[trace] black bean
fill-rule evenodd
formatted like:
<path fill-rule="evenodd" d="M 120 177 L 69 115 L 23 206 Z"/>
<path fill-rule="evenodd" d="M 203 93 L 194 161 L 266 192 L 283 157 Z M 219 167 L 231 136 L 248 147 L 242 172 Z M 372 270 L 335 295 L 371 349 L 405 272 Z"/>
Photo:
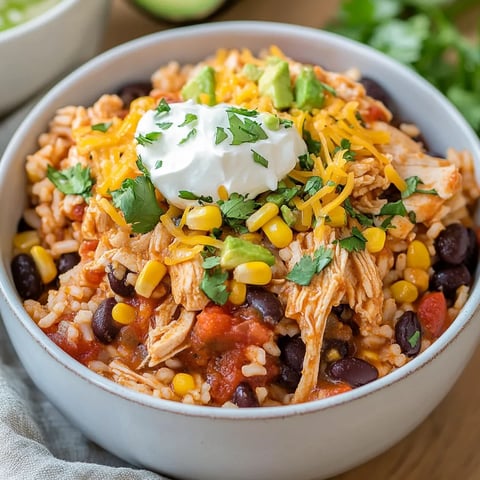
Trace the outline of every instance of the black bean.
<path fill-rule="evenodd" d="M 299 335 L 291 337 L 287 336 L 280 337 L 277 343 L 279 347 L 281 352 L 280 357 L 281 362 L 298 372 L 301 372 L 303 368 L 303 364 L 305 353 L 305 345 Z"/>
<path fill-rule="evenodd" d="M 259 403 L 255 393 L 250 385 L 245 382 L 241 382 L 237 387 L 233 395 L 232 399 L 232 403 L 236 404 L 239 408 L 247 408 L 258 407 Z"/>
<path fill-rule="evenodd" d="M 322 349 L 323 353 L 327 355 L 333 350 L 342 358 L 349 356 L 351 353 L 351 349 L 349 343 L 346 341 L 334 338 L 325 338 L 323 342 Z"/>
<path fill-rule="evenodd" d="M 151 84 L 147 82 L 138 82 L 126 85 L 119 90 L 118 95 L 122 100 L 126 108 L 128 108 L 131 102 L 137 98 L 144 96 L 148 96 L 152 88 Z"/>
<path fill-rule="evenodd" d="M 286 389 L 288 393 L 294 392 L 298 385 L 300 381 L 301 377 L 301 373 L 286 365 L 282 363 L 280 365 L 280 373 L 277 379 L 277 383 Z"/>
<path fill-rule="evenodd" d="M 421 325 L 415 312 L 407 311 L 401 315 L 395 326 L 395 336 L 396 342 L 400 347 L 403 353 L 408 356 L 414 356 L 418 354 L 420 350 L 422 336 Z"/>
<path fill-rule="evenodd" d="M 135 291 L 133 285 L 126 283 L 126 278 L 129 270 L 125 270 L 124 275 L 119 279 L 114 271 L 113 266 L 109 265 L 107 274 L 110 286 L 113 292 L 121 296 L 126 297 L 132 297 Z"/>
<path fill-rule="evenodd" d="M 479 251 L 477 239 L 476 234 L 473 229 L 467 228 L 469 243 L 466 256 L 464 263 L 471 273 L 474 274 L 478 263 L 478 257 Z"/>
<path fill-rule="evenodd" d="M 366 91 L 367 95 L 380 101 L 392 112 L 393 107 L 393 103 L 390 95 L 381 84 L 377 81 L 369 77 L 362 77 L 360 81 L 363 85 Z"/>
<path fill-rule="evenodd" d="M 392 183 L 391 185 L 380 194 L 380 198 L 388 200 L 389 203 L 392 203 L 401 200 L 401 193 L 396 186 Z"/>
<path fill-rule="evenodd" d="M 442 268 L 436 268 L 430 282 L 431 289 L 438 291 L 442 291 L 446 297 L 451 299 L 454 298 L 457 288 L 463 285 L 470 285 L 472 278 L 470 273 L 466 266 L 462 264 L 462 265 L 447 266 Z"/>
<path fill-rule="evenodd" d="M 283 317 L 283 308 L 277 296 L 274 294 L 262 288 L 257 288 L 253 287 L 248 289 L 246 298 L 248 305 L 255 308 L 261 313 L 264 322 L 273 325 L 279 322 Z"/>
<path fill-rule="evenodd" d="M 460 265 L 466 258 L 468 249 L 470 244 L 468 231 L 464 226 L 459 223 L 454 223 L 447 226 L 438 236 L 435 241 L 435 248 L 437 254 L 441 260 L 451 265 Z"/>
<path fill-rule="evenodd" d="M 61 255 L 57 262 L 57 266 L 58 274 L 63 274 L 71 269 L 80 262 L 80 255 L 76 252 L 66 253 Z"/>
<path fill-rule="evenodd" d="M 353 357 L 347 357 L 331 363 L 327 366 L 326 373 L 334 380 L 344 381 L 353 387 L 358 387 L 373 381 L 378 378 L 378 370 L 371 364 L 359 358 Z"/>
<path fill-rule="evenodd" d="M 19 294 L 23 299 L 32 299 L 37 300 L 41 295 L 43 291 L 43 284 L 40 275 L 32 258 L 26 254 L 18 254 L 11 260 L 11 269 L 14 283 Z"/>
<path fill-rule="evenodd" d="M 95 335 L 102 343 L 108 344 L 113 341 L 120 330 L 120 326 L 114 320 L 112 316 L 112 311 L 117 302 L 112 296 L 102 301 L 95 312 L 92 321 L 92 328 Z"/>

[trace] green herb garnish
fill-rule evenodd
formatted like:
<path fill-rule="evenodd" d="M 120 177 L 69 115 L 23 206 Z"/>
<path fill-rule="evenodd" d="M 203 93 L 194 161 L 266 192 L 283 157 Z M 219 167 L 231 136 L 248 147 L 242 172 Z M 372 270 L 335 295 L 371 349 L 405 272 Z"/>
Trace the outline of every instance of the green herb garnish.
<path fill-rule="evenodd" d="M 244 233 L 248 230 L 245 226 L 245 221 L 256 209 L 259 205 L 252 199 L 248 199 L 243 195 L 236 193 L 232 193 L 227 201 L 220 200 L 217 202 L 220 208 L 225 224 L 226 224 L 239 233 Z"/>
<path fill-rule="evenodd" d="M 126 221 L 132 225 L 132 231 L 141 234 L 149 232 L 157 225 L 160 216 L 164 213 L 158 204 L 155 194 L 155 189 L 149 177 L 141 175 L 133 179 L 128 178 L 123 181 L 120 188 L 111 192 L 114 205 L 122 211 Z"/>
<path fill-rule="evenodd" d="M 317 156 L 320 154 L 321 144 L 321 142 L 313 139 L 309 131 L 304 129 L 303 127 L 302 135 L 305 142 L 307 146 L 308 152 L 309 154 L 313 154 Z"/>
<path fill-rule="evenodd" d="M 197 131 L 194 127 L 193 129 L 189 131 L 189 132 L 178 144 L 178 145 L 182 145 L 185 144 L 185 143 L 196 135 Z"/>
<path fill-rule="evenodd" d="M 231 145 L 239 145 L 243 143 L 254 143 L 260 140 L 268 139 L 267 135 L 259 123 L 248 118 L 240 119 L 236 114 L 231 111 L 228 112 L 229 129 L 233 137 Z"/>
<path fill-rule="evenodd" d="M 380 211 L 380 215 L 396 215 L 405 216 L 407 215 L 407 211 L 404 204 L 403 204 L 402 200 L 397 200 L 399 201 L 388 203 L 384 205 L 383 205 Z"/>
<path fill-rule="evenodd" d="M 108 131 L 112 124 L 112 122 L 108 122 L 104 123 L 98 123 L 91 126 L 91 129 L 94 131 L 99 131 L 104 133 Z"/>
<path fill-rule="evenodd" d="M 333 257 L 333 253 L 331 249 L 321 246 L 314 252 L 313 257 L 307 254 L 303 255 L 301 259 L 296 263 L 292 269 L 286 276 L 287 279 L 303 286 L 309 285 L 314 275 L 320 273 L 331 261 Z"/>
<path fill-rule="evenodd" d="M 166 130 L 170 128 L 173 124 L 173 122 L 157 122 L 156 125 L 159 128 L 163 130 Z"/>
<path fill-rule="evenodd" d="M 228 278 L 228 272 L 223 272 L 220 268 L 204 269 L 204 274 L 200 286 L 201 289 L 210 300 L 219 305 L 223 305 L 227 302 L 229 295 L 225 282 Z"/>
<path fill-rule="evenodd" d="M 224 140 L 228 138 L 228 136 L 225 131 L 224 128 L 220 127 L 216 127 L 215 141 L 215 145 L 217 145 L 224 141 Z"/>
<path fill-rule="evenodd" d="M 314 161 L 311 157 L 309 153 L 304 154 L 298 157 L 300 169 L 305 171 L 309 171 L 313 170 L 314 165 Z"/>
<path fill-rule="evenodd" d="M 348 139 L 344 138 L 340 141 L 340 146 L 335 147 L 333 153 L 337 153 L 338 151 L 343 150 L 345 151 L 343 157 L 348 161 L 354 161 L 355 159 L 356 154 L 355 152 L 351 150 L 351 143 Z"/>
<path fill-rule="evenodd" d="M 65 194 L 69 194 L 80 195 L 86 199 L 89 199 L 91 195 L 91 191 L 94 181 L 91 175 L 90 167 L 83 167 L 79 162 L 75 166 L 62 170 L 57 170 L 49 164 L 47 167 L 47 177 L 55 186 L 58 190 Z"/>
<path fill-rule="evenodd" d="M 151 144 L 160 138 L 162 134 L 161 132 L 149 132 L 144 135 L 142 134 L 138 134 L 135 138 L 139 145 L 145 146 Z"/>
<path fill-rule="evenodd" d="M 197 195 L 192 192 L 185 190 L 180 190 L 178 193 L 178 197 L 183 199 L 190 200 L 197 200 L 204 203 L 212 203 L 214 199 L 210 196 Z"/>
<path fill-rule="evenodd" d="M 418 187 L 419 184 L 423 184 L 422 180 L 417 176 L 413 176 L 405 179 L 407 187 L 401 194 L 402 199 L 408 198 L 410 196 L 415 193 L 427 194 L 434 195 L 439 195 L 435 189 L 426 190 L 420 189 Z"/>
<path fill-rule="evenodd" d="M 257 152 L 252 149 L 251 151 L 253 156 L 253 161 L 258 164 L 266 168 L 268 168 L 268 160 L 266 159 L 261 155 Z"/>
<path fill-rule="evenodd" d="M 170 112 L 171 109 L 169 105 L 163 97 L 156 108 L 156 114 L 159 115 L 161 114 Z"/>
<path fill-rule="evenodd" d="M 354 252 L 352 251 L 358 252 L 364 250 L 367 240 L 360 231 L 357 227 L 353 227 L 351 232 L 352 234 L 351 236 L 344 238 L 338 241 L 341 247 L 350 252 Z"/>
<path fill-rule="evenodd" d="M 184 121 L 180 124 L 179 123 L 178 127 L 182 127 L 187 125 L 197 120 L 198 119 L 197 115 L 190 113 L 186 113 Z"/>
<path fill-rule="evenodd" d="M 349 198 L 348 198 L 344 201 L 343 205 L 347 213 L 351 218 L 355 219 L 363 226 L 373 226 L 374 224 L 373 218 L 358 211 L 354 209 L 351 203 Z"/>

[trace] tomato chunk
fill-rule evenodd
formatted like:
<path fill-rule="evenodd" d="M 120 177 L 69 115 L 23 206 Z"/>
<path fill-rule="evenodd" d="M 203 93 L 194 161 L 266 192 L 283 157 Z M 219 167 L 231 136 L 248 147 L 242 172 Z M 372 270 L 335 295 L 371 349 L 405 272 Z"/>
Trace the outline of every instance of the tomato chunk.
<path fill-rule="evenodd" d="M 434 339 L 438 338 L 448 325 L 447 310 L 447 305 L 445 297 L 442 292 L 432 292 L 424 295 L 420 300 L 417 311 L 417 315 L 421 323 L 425 329 L 432 337 Z"/>

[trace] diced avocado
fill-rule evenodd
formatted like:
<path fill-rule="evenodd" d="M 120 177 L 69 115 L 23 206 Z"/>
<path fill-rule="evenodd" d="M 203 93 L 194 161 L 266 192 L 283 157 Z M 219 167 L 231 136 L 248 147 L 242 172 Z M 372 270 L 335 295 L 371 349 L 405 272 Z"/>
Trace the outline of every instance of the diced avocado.
<path fill-rule="evenodd" d="M 304 67 L 301 71 L 296 80 L 295 87 L 295 99 L 297 107 L 301 109 L 310 111 L 314 108 L 321 108 L 324 102 L 324 89 L 322 84 L 318 79 L 315 74 L 312 67 Z"/>
<path fill-rule="evenodd" d="M 202 94 L 207 95 L 208 97 L 208 105 L 215 105 L 215 70 L 210 66 L 204 66 L 195 77 L 189 80 L 182 89 L 181 93 L 184 100 L 191 99 L 198 103 L 202 103 Z"/>
<path fill-rule="evenodd" d="M 253 64 L 245 64 L 242 70 L 243 75 L 249 79 L 250 80 L 256 82 L 258 81 L 262 74 L 262 69 L 261 69 L 257 66 Z"/>
<path fill-rule="evenodd" d="M 275 262 L 275 257 L 269 250 L 264 247 L 252 243 L 238 237 L 228 236 L 225 238 L 220 257 L 220 264 L 223 269 L 232 269 L 243 263 L 254 261 L 261 261 L 266 263 L 271 267 Z"/>
<path fill-rule="evenodd" d="M 276 61 L 268 64 L 260 78 L 258 84 L 260 94 L 271 97 L 274 107 L 280 110 L 289 108 L 293 102 L 293 92 L 292 90 L 288 62 L 279 59 Z"/>

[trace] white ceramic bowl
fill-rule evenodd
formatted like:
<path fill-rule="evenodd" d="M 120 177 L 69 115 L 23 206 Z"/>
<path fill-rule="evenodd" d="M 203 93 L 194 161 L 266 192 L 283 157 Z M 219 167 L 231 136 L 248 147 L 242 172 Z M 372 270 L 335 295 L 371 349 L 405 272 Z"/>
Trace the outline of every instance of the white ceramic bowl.
<path fill-rule="evenodd" d="M 0 32 L 0 63 L 1 67 L 0 84 L 0 116 L 10 111 L 44 87 L 97 53 L 99 49 L 111 0 L 63 0 L 27 22 Z"/>
<path fill-rule="evenodd" d="M 160 65 L 172 59 L 182 62 L 194 62 L 212 53 L 219 47 L 248 47 L 255 51 L 274 43 L 295 59 L 320 63 L 333 71 L 355 66 L 386 85 L 402 116 L 416 121 L 428 141 L 436 150 L 443 151 L 449 146 L 473 151 L 480 172 L 480 152 L 478 140 L 457 111 L 424 81 L 410 71 L 371 49 L 331 34 L 298 26 L 248 22 L 236 22 L 183 28 L 149 36 L 116 48 L 91 61 L 64 80 L 42 99 L 23 123 L 9 145 L 0 166 L 0 205 L 10 207 L 2 211 L 0 282 L 2 313 L 8 332 L 22 362 L 36 384 L 61 411 L 91 439 L 127 461 L 180 478 L 201 479 L 304 479 L 323 478 L 349 469 L 389 448 L 418 425 L 445 396 L 470 358 L 480 333 L 480 320 L 476 311 L 480 297 L 480 287 L 477 280 L 466 304 L 452 326 L 425 352 L 388 376 L 339 396 L 304 404 L 256 409 L 225 409 L 186 405 L 157 399 L 126 389 L 95 374 L 72 359 L 46 337 L 23 310 L 10 276 L 11 240 L 22 212 L 25 156 L 34 150 L 37 136 L 45 130 L 56 109 L 67 104 L 89 105 L 105 92 L 111 92 L 129 82 L 147 78 Z"/>

